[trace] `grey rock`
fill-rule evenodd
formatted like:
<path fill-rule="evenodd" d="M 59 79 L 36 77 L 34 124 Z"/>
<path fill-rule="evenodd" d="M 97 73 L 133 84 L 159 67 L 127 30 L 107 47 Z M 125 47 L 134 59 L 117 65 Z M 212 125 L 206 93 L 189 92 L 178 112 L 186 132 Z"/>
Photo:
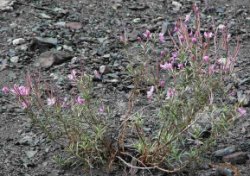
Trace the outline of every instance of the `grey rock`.
<path fill-rule="evenodd" d="M 51 19 L 52 17 L 44 13 L 40 13 L 39 16 L 40 18 L 47 19 Z"/>
<path fill-rule="evenodd" d="M 112 7 L 114 10 L 118 10 L 117 9 L 122 7 L 122 4 L 118 3 L 116 3 L 112 5 Z"/>
<path fill-rule="evenodd" d="M 7 68 L 8 64 L 7 66 L 7 59 L 5 59 L 1 61 L 0 67 L 0 71 L 1 71 Z"/>
<path fill-rule="evenodd" d="M 173 10 L 175 11 L 179 11 L 182 6 L 182 4 L 176 1 L 172 1 L 172 5 L 174 6 Z"/>
<path fill-rule="evenodd" d="M 141 22 L 141 18 L 136 18 L 132 20 L 134 24 L 135 23 L 140 23 Z"/>
<path fill-rule="evenodd" d="M 27 44 L 23 44 L 15 48 L 22 51 L 27 51 L 28 47 L 28 45 Z"/>
<path fill-rule="evenodd" d="M 14 56 L 10 58 L 10 61 L 13 63 L 17 63 L 19 61 L 19 57 L 18 56 Z"/>
<path fill-rule="evenodd" d="M 19 145 L 32 145 L 33 144 L 33 140 L 32 137 L 27 135 L 28 136 L 25 136 L 19 140 L 16 144 Z"/>
<path fill-rule="evenodd" d="M 11 57 L 12 57 L 16 56 L 17 52 L 16 54 L 16 50 L 12 49 L 9 49 L 8 54 L 7 55 Z"/>
<path fill-rule="evenodd" d="M 23 38 L 16 38 L 18 39 L 14 39 L 12 42 L 13 45 L 19 45 L 25 43 L 25 39 Z"/>
<path fill-rule="evenodd" d="M 56 22 L 54 25 L 56 26 L 65 27 L 66 23 L 67 22 L 60 21 L 62 22 Z"/>
<path fill-rule="evenodd" d="M 106 74 L 109 78 L 119 78 L 118 74 L 116 73 L 110 73 Z"/>
<path fill-rule="evenodd" d="M 104 41 L 105 41 L 109 38 L 105 37 L 103 38 L 97 38 L 98 42 L 100 43 L 104 43 Z"/>
<path fill-rule="evenodd" d="M 225 12 L 225 8 L 223 7 L 219 7 L 216 9 L 216 13 L 224 13 Z"/>
<path fill-rule="evenodd" d="M 107 54 L 103 55 L 103 58 L 106 59 L 110 58 L 110 54 Z"/>
<path fill-rule="evenodd" d="M 73 52 L 73 48 L 72 47 L 67 45 L 63 45 L 63 49 L 67 51 Z"/>
<path fill-rule="evenodd" d="M 137 39 L 140 33 L 141 32 L 135 29 L 130 33 L 128 33 L 128 40 L 132 42 L 137 41 Z"/>
<path fill-rule="evenodd" d="M 108 66 L 104 65 L 103 65 L 99 67 L 99 72 L 102 74 L 106 74 L 110 72 L 110 70 Z"/>
<path fill-rule="evenodd" d="M 64 15 L 68 13 L 68 11 L 61 8 L 56 7 L 56 8 L 53 9 L 54 12 L 58 14 L 63 14 Z"/>
<path fill-rule="evenodd" d="M 35 151 L 32 150 L 30 151 L 25 151 L 25 153 L 28 158 L 32 158 L 36 155 L 37 151 L 38 150 L 33 150 Z"/>
<path fill-rule="evenodd" d="M 226 148 L 215 151 L 214 154 L 215 157 L 222 157 L 230 154 L 236 151 L 236 146 L 233 145 L 233 146 L 226 147 Z"/>
<path fill-rule="evenodd" d="M 49 68 L 54 65 L 60 64 L 66 61 L 72 59 L 70 58 L 74 57 L 69 54 L 65 52 L 53 51 L 48 51 L 46 52 L 45 52 L 40 55 L 36 64 L 36 66 L 38 66 L 42 68 L 46 68 L 45 69 Z"/>
<path fill-rule="evenodd" d="M 118 83 L 120 81 L 117 79 L 108 79 L 110 80 L 106 80 L 103 82 L 108 83 Z"/>
<path fill-rule="evenodd" d="M 34 51 L 34 50 L 38 49 L 44 51 L 48 50 L 50 48 L 57 46 L 58 42 L 59 41 L 55 38 L 49 38 L 35 37 L 32 41 L 30 47 L 30 49 Z"/>

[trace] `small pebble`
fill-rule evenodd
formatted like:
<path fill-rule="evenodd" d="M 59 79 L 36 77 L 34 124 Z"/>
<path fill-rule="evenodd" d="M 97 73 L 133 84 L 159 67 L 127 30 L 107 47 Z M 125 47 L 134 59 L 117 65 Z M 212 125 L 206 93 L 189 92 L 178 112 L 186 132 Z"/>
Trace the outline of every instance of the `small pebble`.
<path fill-rule="evenodd" d="M 25 43 L 25 39 L 21 38 L 16 38 L 18 39 L 14 39 L 12 42 L 13 45 L 19 45 Z"/>

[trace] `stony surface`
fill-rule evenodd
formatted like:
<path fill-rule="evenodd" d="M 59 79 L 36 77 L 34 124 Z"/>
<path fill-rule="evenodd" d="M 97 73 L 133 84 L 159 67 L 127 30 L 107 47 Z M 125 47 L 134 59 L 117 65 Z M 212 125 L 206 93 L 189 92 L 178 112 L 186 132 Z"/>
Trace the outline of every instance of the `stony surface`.
<path fill-rule="evenodd" d="M 161 32 L 165 33 L 172 28 L 176 19 L 190 12 L 192 1 L 154 0 L 156 1 L 144 0 L 129 1 L 125 0 L 114 0 L 110 1 L 104 0 L 97 1 L 87 0 L 78 1 L 70 0 L 38 0 L 34 1 L 28 0 L 20 0 L 0 12 L 0 86 L 23 82 L 24 75 L 27 70 L 35 72 L 40 70 L 44 79 L 53 78 L 60 88 L 67 88 L 62 75 L 68 75 L 72 68 L 86 71 L 92 75 L 95 69 L 101 73 L 100 77 L 95 79 L 95 90 L 99 91 L 99 95 L 107 94 L 104 98 L 110 105 L 118 108 L 116 116 L 121 119 L 126 107 L 128 93 L 134 86 L 125 70 L 129 61 L 126 55 L 122 52 L 122 48 L 118 41 L 121 34 L 127 29 L 130 44 L 128 57 L 132 58 L 138 51 L 135 45 L 137 38 L 147 29 L 157 33 Z M 223 161 L 221 157 L 226 161 L 233 162 L 243 176 L 248 176 L 250 172 L 250 163 L 247 157 L 250 153 L 250 122 L 249 118 L 250 72 L 249 52 L 250 28 L 250 7 L 249 0 L 217 0 L 201 1 L 196 1 L 201 8 L 203 17 L 207 20 L 207 25 L 211 25 L 213 17 L 219 23 L 227 22 L 233 37 L 240 35 L 241 39 L 241 50 L 233 84 L 236 94 L 232 101 L 243 102 L 248 111 L 247 117 L 239 119 L 226 136 L 219 139 L 216 146 L 204 155 L 208 158 L 208 162 L 217 164 Z M 36 176 L 40 175 L 67 176 L 89 175 L 89 171 L 94 175 L 121 175 L 125 172 L 119 169 L 108 174 L 105 170 L 97 170 L 83 171 L 78 168 L 69 169 L 60 167 L 51 159 L 61 151 L 59 146 L 49 141 L 40 130 L 33 126 L 18 107 L 13 105 L 0 93 L 1 112 L 0 119 L 0 176 L 10 175 L 14 176 L 25 175 Z M 219 174 L 232 174 L 232 169 L 217 170 L 207 167 L 197 167 L 177 175 L 193 175 L 201 176 Z M 8 0 L 0 0 L 0 7 L 5 4 Z M 238 158 L 243 158 L 244 162 L 239 162 Z M 151 128 L 144 129 L 150 132 Z M 141 171 L 138 175 L 144 175 Z M 214 154 L 218 156 L 213 159 Z"/>

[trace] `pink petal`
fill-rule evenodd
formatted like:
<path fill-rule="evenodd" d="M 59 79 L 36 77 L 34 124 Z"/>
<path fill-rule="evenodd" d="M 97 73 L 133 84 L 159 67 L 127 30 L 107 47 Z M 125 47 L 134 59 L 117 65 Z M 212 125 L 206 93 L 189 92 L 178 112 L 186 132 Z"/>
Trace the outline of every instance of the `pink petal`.
<path fill-rule="evenodd" d="M 143 33 L 143 34 L 146 39 L 150 39 L 151 37 L 151 32 L 149 30 L 145 30 L 147 31 Z"/>
<path fill-rule="evenodd" d="M 76 100 L 76 102 L 80 105 L 86 104 L 85 103 L 85 99 L 84 99 L 79 96 L 78 96 Z"/>
<path fill-rule="evenodd" d="M 159 38 L 160 42 L 164 43 L 165 42 L 165 38 L 163 33 L 159 33 Z"/>
<path fill-rule="evenodd" d="M 160 64 L 160 68 L 164 70 L 173 70 L 173 68 L 172 63 L 165 62 L 165 64 L 161 65 L 163 64 Z"/>
<path fill-rule="evenodd" d="M 47 103 L 49 106 L 53 106 L 56 102 L 56 98 L 54 97 L 50 98 L 47 99 Z"/>
<path fill-rule="evenodd" d="M 99 79 L 101 79 L 101 77 L 100 73 L 96 70 L 94 70 L 94 76 Z"/>
<path fill-rule="evenodd" d="M 209 60 L 209 55 L 208 57 L 207 55 L 203 57 L 204 62 L 206 62 L 206 64 Z"/>
<path fill-rule="evenodd" d="M 10 90 L 9 89 L 7 86 L 5 86 L 2 88 L 2 92 L 5 94 L 8 94 Z"/>
<path fill-rule="evenodd" d="M 148 91 L 147 92 L 147 97 L 150 101 L 152 98 L 152 97 L 154 90 L 154 86 L 151 86 L 150 90 Z"/>
<path fill-rule="evenodd" d="M 239 112 L 240 116 L 241 117 L 245 116 L 247 112 L 245 111 L 247 110 L 241 107 L 240 107 L 236 110 Z"/>

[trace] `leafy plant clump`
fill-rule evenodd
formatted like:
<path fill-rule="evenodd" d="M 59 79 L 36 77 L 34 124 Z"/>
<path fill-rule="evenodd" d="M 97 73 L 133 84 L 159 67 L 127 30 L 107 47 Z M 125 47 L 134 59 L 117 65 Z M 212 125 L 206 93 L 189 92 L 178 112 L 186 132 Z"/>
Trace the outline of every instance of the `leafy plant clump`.
<path fill-rule="evenodd" d="M 218 136 L 231 124 L 236 117 L 243 116 L 247 113 L 238 103 L 234 105 L 227 103 L 227 97 L 231 95 L 231 90 L 226 90 L 225 86 L 233 72 L 239 50 L 239 42 L 232 53 L 229 49 L 230 36 L 226 25 L 213 25 L 208 31 L 201 31 L 201 19 L 198 7 L 194 6 L 192 12 L 187 15 L 185 19 L 178 19 L 173 30 L 158 34 L 152 34 L 148 29 L 138 40 L 138 45 L 142 52 L 138 54 L 143 59 L 137 60 L 133 57 L 127 68 L 135 87 L 130 93 L 127 110 L 120 123 L 116 127 L 112 126 L 112 111 L 100 100 L 96 100 L 93 96 L 93 76 L 74 70 L 67 76 L 73 87 L 77 87 L 77 92 L 70 96 L 61 98 L 57 92 L 49 89 L 47 84 L 42 84 L 28 75 L 25 86 L 14 85 L 13 88 L 3 87 L 3 93 L 15 95 L 17 101 L 34 123 L 38 126 L 47 134 L 49 138 L 63 145 L 69 154 L 69 159 L 72 163 L 79 162 L 91 168 L 101 165 L 108 165 L 110 169 L 113 164 L 122 164 L 133 169 L 158 170 L 169 173 L 176 172 L 187 166 L 189 162 L 199 158 L 215 141 Z M 125 32 L 120 38 L 126 49 L 126 52 L 129 56 L 129 43 Z M 142 102 L 146 99 L 147 103 L 138 110 L 134 108 L 138 102 Z M 101 74 L 95 71 L 93 75 L 97 79 L 101 79 Z M 161 50 L 160 55 L 156 54 L 156 50 Z"/>

